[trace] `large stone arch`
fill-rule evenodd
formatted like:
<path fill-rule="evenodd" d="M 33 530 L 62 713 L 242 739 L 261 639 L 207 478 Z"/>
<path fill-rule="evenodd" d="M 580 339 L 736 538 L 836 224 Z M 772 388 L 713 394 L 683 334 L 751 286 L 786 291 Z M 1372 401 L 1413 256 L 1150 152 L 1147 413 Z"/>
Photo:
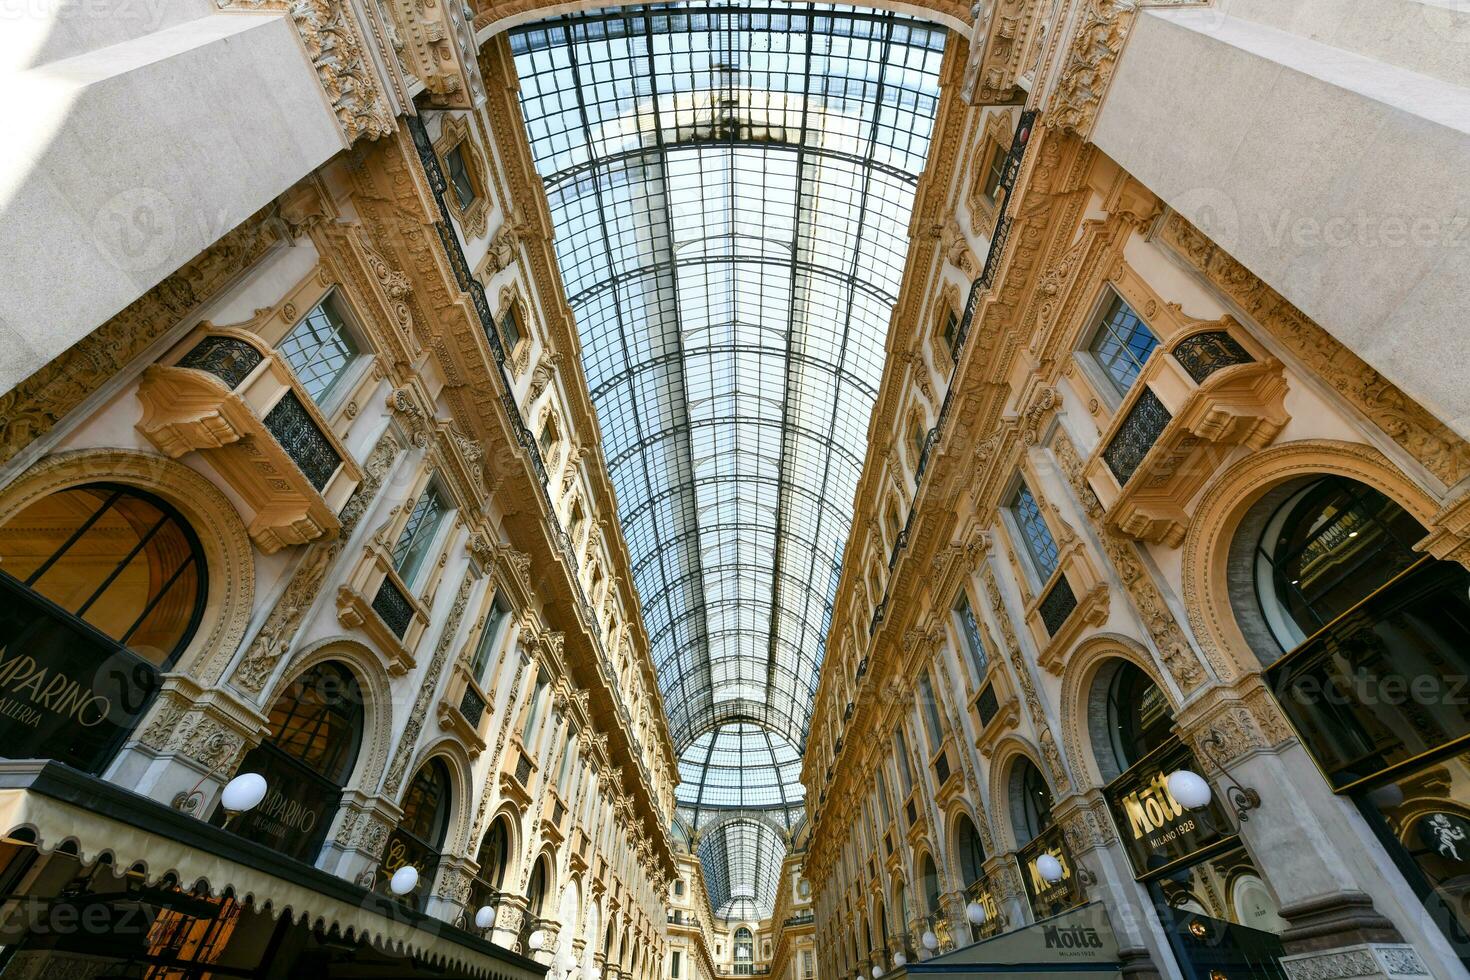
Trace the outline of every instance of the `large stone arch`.
<path fill-rule="evenodd" d="M 1219 676 L 1229 682 L 1260 671 L 1260 663 L 1237 622 L 1231 598 L 1229 563 L 1236 531 L 1250 508 L 1275 488 L 1301 478 L 1334 475 L 1354 480 L 1379 490 L 1428 527 L 1439 507 L 1435 498 L 1373 446 L 1332 440 L 1304 440 L 1281 444 L 1247 456 L 1215 476 L 1201 495 L 1184 542 L 1182 555 L 1184 603 L 1195 639 Z"/>
<path fill-rule="evenodd" d="M 473 848 L 468 854 L 478 862 L 478 856 L 484 841 L 498 821 L 504 820 L 507 827 L 506 865 L 502 878 L 502 891 L 512 891 L 519 878 L 520 870 L 521 849 L 525 843 L 521 821 L 521 812 L 513 802 L 505 800 L 485 824 L 485 829 L 479 840 L 472 841 Z"/>
<path fill-rule="evenodd" d="M 987 850 L 984 856 L 986 860 L 992 856 L 984 846 L 980 829 L 981 823 L 976 819 L 974 810 L 960 800 L 956 800 L 945 810 L 944 821 L 943 843 L 950 856 L 948 864 L 951 869 L 953 890 L 961 890 L 967 886 L 962 866 L 963 856 L 959 835 L 961 817 L 969 822 L 977 838 L 982 841 L 982 849 Z"/>
<path fill-rule="evenodd" d="M 380 655 L 359 641 L 344 635 L 318 641 L 297 652 L 278 676 L 277 683 L 269 690 L 262 703 L 266 711 L 295 679 L 319 664 L 334 660 L 347 666 L 357 680 L 364 702 L 362 742 L 353 770 L 346 783 L 346 788 L 371 794 L 379 784 L 386 766 L 394 732 L 390 681 Z"/>
<path fill-rule="evenodd" d="M 483 45 L 487 39 L 516 27 L 542 19 L 587 10 L 598 10 L 621 5 L 586 0 L 503 0 L 475 17 L 476 41 Z M 905 14 L 939 23 L 956 32 L 956 38 L 967 38 L 972 31 L 974 20 L 968 5 L 950 0 L 925 0 L 909 4 L 898 0 L 869 0 L 859 6 Z"/>
<path fill-rule="evenodd" d="M 1164 694 L 1175 714 L 1180 710 L 1181 699 L 1167 672 L 1158 667 L 1149 651 L 1136 639 L 1118 633 L 1103 633 L 1088 637 L 1070 656 L 1062 677 L 1060 713 L 1064 741 L 1069 758 L 1082 767 L 1082 775 L 1089 785 L 1101 787 L 1115 776 L 1097 757 L 1095 697 L 1098 679 L 1124 661 L 1141 669 Z"/>
<path fill-rule="evenodd" d="M 173 667 L 173 672 L 186 674 L 205 686 L 217 682 L 241 641 L 251 615 L 255 591 L 254 549 L 242 518 L 220 489 L 193 468 L 156 453 L 116 448 L 95 448 L 62 452 L 43 457 L 0 490 L 0 526 L 34 502 L 53 493 L 91 483 L 106 482 L 122 484 L 152 493 L 173 506 L 192 528 L 205 555 L 208 577 L 204 612 L 194 636 Z M 150 713 L 156 712 L 164 699 L 158 699 Z"/>

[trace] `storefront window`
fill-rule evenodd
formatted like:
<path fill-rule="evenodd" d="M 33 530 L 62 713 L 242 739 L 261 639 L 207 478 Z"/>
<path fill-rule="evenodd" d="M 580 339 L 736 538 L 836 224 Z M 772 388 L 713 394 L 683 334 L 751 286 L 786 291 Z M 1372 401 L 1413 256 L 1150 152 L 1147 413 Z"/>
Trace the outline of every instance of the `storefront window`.
<path fill-rule="evenodd" d="M 1412 772 L 1359 790 L 1353 798 L 1424 904 L 1430 918 L 1440 926 L 1462 959 L 1470 961 L 1470 753 L 1462 751 L 1415 768 Z"/>
<path fill-rule="evenodd" d="M 509 829 L 506 817 L 502 816 L 495 821 L 483 839 L 476 861 L 479 867 L 471 886 L 471 897 L 466 914 L 472 919 L 476 911 L 483 906 L 493 905 L 504 885 L 504 878 L 509 858 Z"/>
<path fill-rule="evenodd" d="M 1052 794 L 1039 769 L 1026 758 L 1018 761 L 1011 777 L 1013 818 L 1018 844 L 1022 845 L 1017 855 L 1024 886 L 1035 918 L 1039 919 L 1058 914 L 1085 901 L 1085 894 L 1074 868 L 1061 828 L 1054 824 Z M 1042 874 L 1037 862 L 1044 854 L 1055 858 L 1063 870 L 1061 879 L 1052 883 Z"/>
<path fill-rule="evenodd" d="M 316 665 L 291 682 L 270 710 L 271 735 L 245 757 L 238 771 L 263 774 L 269 787 L 268 796 L 258 807 L 234 818 L 228 826 L 236 833 L 304 861 L 313 861 L 340 804 L 342 791 L 357 759 L 363 724 L 363 701 L 355 676 L 340 664 L 330 662 Z M 223 815 L 217 811 L 213 822 L 223 824 Z"/>
<path fill-rule="evenodd" d="M 402 818 L 387 842 L 380 865 L 376 884 L 379 891 L 386 892 L 394 872 L 407 865 L 413 866 L 420 872 L 417 887 L 399 900 L 419 908 L 428 894 L 448 825 L 450 795 L 448 771 L 440 758 L 433 758 L 419 769 L 404 798 Z"/>
<path fill-rule="evenodd" d="M 1262 613 L 1284 652 L 1291 649 L 1412 565 L 1420 557 L 1411 547 L 1426 534 L 1417 521 L 1381 493 L 1357 482 L 1331 476 L 1312 483 L 1281 504 L 1264 529 L 1257 552 L 1256 585 Z"/>
<path fill-rule="evenodd" d="M 96 484 L 55 492 L 33 503 L 7 521 L 0 533 L 0 703 L 0 733 L 6 757 L 58 759 L 87 772 L 100 773 L 152 700 L 162 672 L 172 666 L 193 637 L 202 614 L 207 588 L 206 565 L 195 533 L 173 508 L 150 494 L 118 485 Z"/>
<path fill-rule="evenodd" d="M 1286 980 L 1287 975 L 1279 961 L 1282 951 L 1279 935 L 1286 925 L 1277 912 L 1276 903 L 1244 848 L 1236 848 L 1171 872 L 1148 883 L 1150 894 L 1186 980 L 1216 980 L 1220 978 L 1249 977 L 1253 980 Z"/>
<path fill-rule="evenodd" d="M 1132 663 L 1122 662 L 1117 667 L 1108 686 L 1107 709 L 1110 736 L 1118 768 L 1126 770 L 1170 738 L 1173 721 L 1168 702 L 1161 691 L 1145 673 Z"/>

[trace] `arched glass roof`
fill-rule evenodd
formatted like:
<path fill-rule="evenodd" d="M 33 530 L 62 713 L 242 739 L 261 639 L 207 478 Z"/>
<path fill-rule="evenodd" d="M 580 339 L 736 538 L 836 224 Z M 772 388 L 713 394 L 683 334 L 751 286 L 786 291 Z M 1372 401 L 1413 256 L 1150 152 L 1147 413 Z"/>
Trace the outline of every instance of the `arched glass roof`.
<path fill-rule="evenodd" d="M 707 810 L 766 808 L 793 809 L 800 805 L 805 791 L 799 781 L 801 758 L 798 748 L 778 733 L 752 723 L 735 723 L 721 726 L 700 736 L 682 753 L 679 761 L 680 783 L 677 789 L 678 803 L 691 814 L 691 824 L 699 827 L 701 812 Z"/>
<path fill-rule="evenodd" d="M 945 29 L 896 14 L 849 7 L 749 2 L 632 7 L 572 14 L 522 27 L 511 33 L 532 156 L 544 182 L 562 277 L 577 321 L 583 360 L 672 735 L 680 751 L 684 808 L 718 806 L 787 808 L 800 797 L 797 757 L 805 742 L 870 420 L 884 364 L 887 331 L 909 242 L 906 230 L 936 111 Z M 730 754 L 768 760 L 733 772 L 722 760 Z"/>
<path fill-rule="evenodd" d="M 768 824 L 751 818 L 737 818 L 720 824 L 700 839 L 698 852 L 712 909 L 715 915 L 726 920 L 757 920 L 772 915 L 780 880 L 784 843 Z"/>

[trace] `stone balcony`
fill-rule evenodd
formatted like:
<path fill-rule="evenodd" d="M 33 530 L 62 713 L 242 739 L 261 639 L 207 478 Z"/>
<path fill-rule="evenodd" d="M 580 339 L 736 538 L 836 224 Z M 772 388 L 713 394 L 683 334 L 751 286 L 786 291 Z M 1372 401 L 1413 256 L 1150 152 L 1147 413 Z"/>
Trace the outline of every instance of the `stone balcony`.
<path fill-rule="evenodd" d="M 341 528 L 337 515 L 364 475 L 312 400 L 300 386 L 287 364 L 274 349 L 249 331 L 201 326 L 163 360 L 146 368 L 137 392 L 144 411 L 136 429 L 163 453 L 174 459 L 198 451 L 254 512 L 247 528 L 254 542 L 266 554 L 335 534 Z"/>
<path fill-rule="evenodd" d="M 1086 479 L 1106 512 L 1106 522 L 1138 540 L 1176 547 L 1183 541 L 1189 520 L 1185 507 L 1236 448 L 1259 449 L 1269 445 L 1290 419 L 1283 406 L 1287 387 L 1282 364 L 1256 343 L 1234 319 L 1228 316 L 1201 329 L 1185 333 L 1154 353 L 1085 467 Z"/>

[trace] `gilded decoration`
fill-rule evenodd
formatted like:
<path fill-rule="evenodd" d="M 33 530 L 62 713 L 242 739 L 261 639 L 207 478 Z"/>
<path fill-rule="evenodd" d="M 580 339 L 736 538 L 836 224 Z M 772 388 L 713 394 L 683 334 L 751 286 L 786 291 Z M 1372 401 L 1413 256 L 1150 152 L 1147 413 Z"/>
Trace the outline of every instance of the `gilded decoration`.
<path fill-rule="evenodd" d="M 1470 445 L 1307 317 L 1178 214 L 1170 212 L 1156 235 L 1279 341 L 1308 370 L 1321 379 L 1444 485 L 1451 487 L 1470 474 Z"/>
<path fill-rule="evenodd" d="M 119 373 L 151 344 L 224 288 L 231 279 L 263 257 L 280 239 L 281 226 L 268 207 L 256 213 L 87 336 L 0 397 L 0 464 L 13 458 L 35 440 L 47 435 L 78 405 Z"/>
<path fill-rule="evenodd" d="M 352 5 L 346 0 L 290 0 L 288 9 L 336 118 L 346 144 L 350 145 L 363 137 L 375 139 L 392 133 L 395 128 L 394 113 L 382 89 L 374 60 L 366 50 Z"/>
<path fill-rule="evenodd" d="M 1061 76 L 1051 96 L 1051 113 L 1054 123 L 1084 138 L 1089 138 L 1105 94 L 1137 14 L 1137 0 L 1083 0 L 1078 22 L 1073 29 L 1070 46 L 1064 56 Z"/>

